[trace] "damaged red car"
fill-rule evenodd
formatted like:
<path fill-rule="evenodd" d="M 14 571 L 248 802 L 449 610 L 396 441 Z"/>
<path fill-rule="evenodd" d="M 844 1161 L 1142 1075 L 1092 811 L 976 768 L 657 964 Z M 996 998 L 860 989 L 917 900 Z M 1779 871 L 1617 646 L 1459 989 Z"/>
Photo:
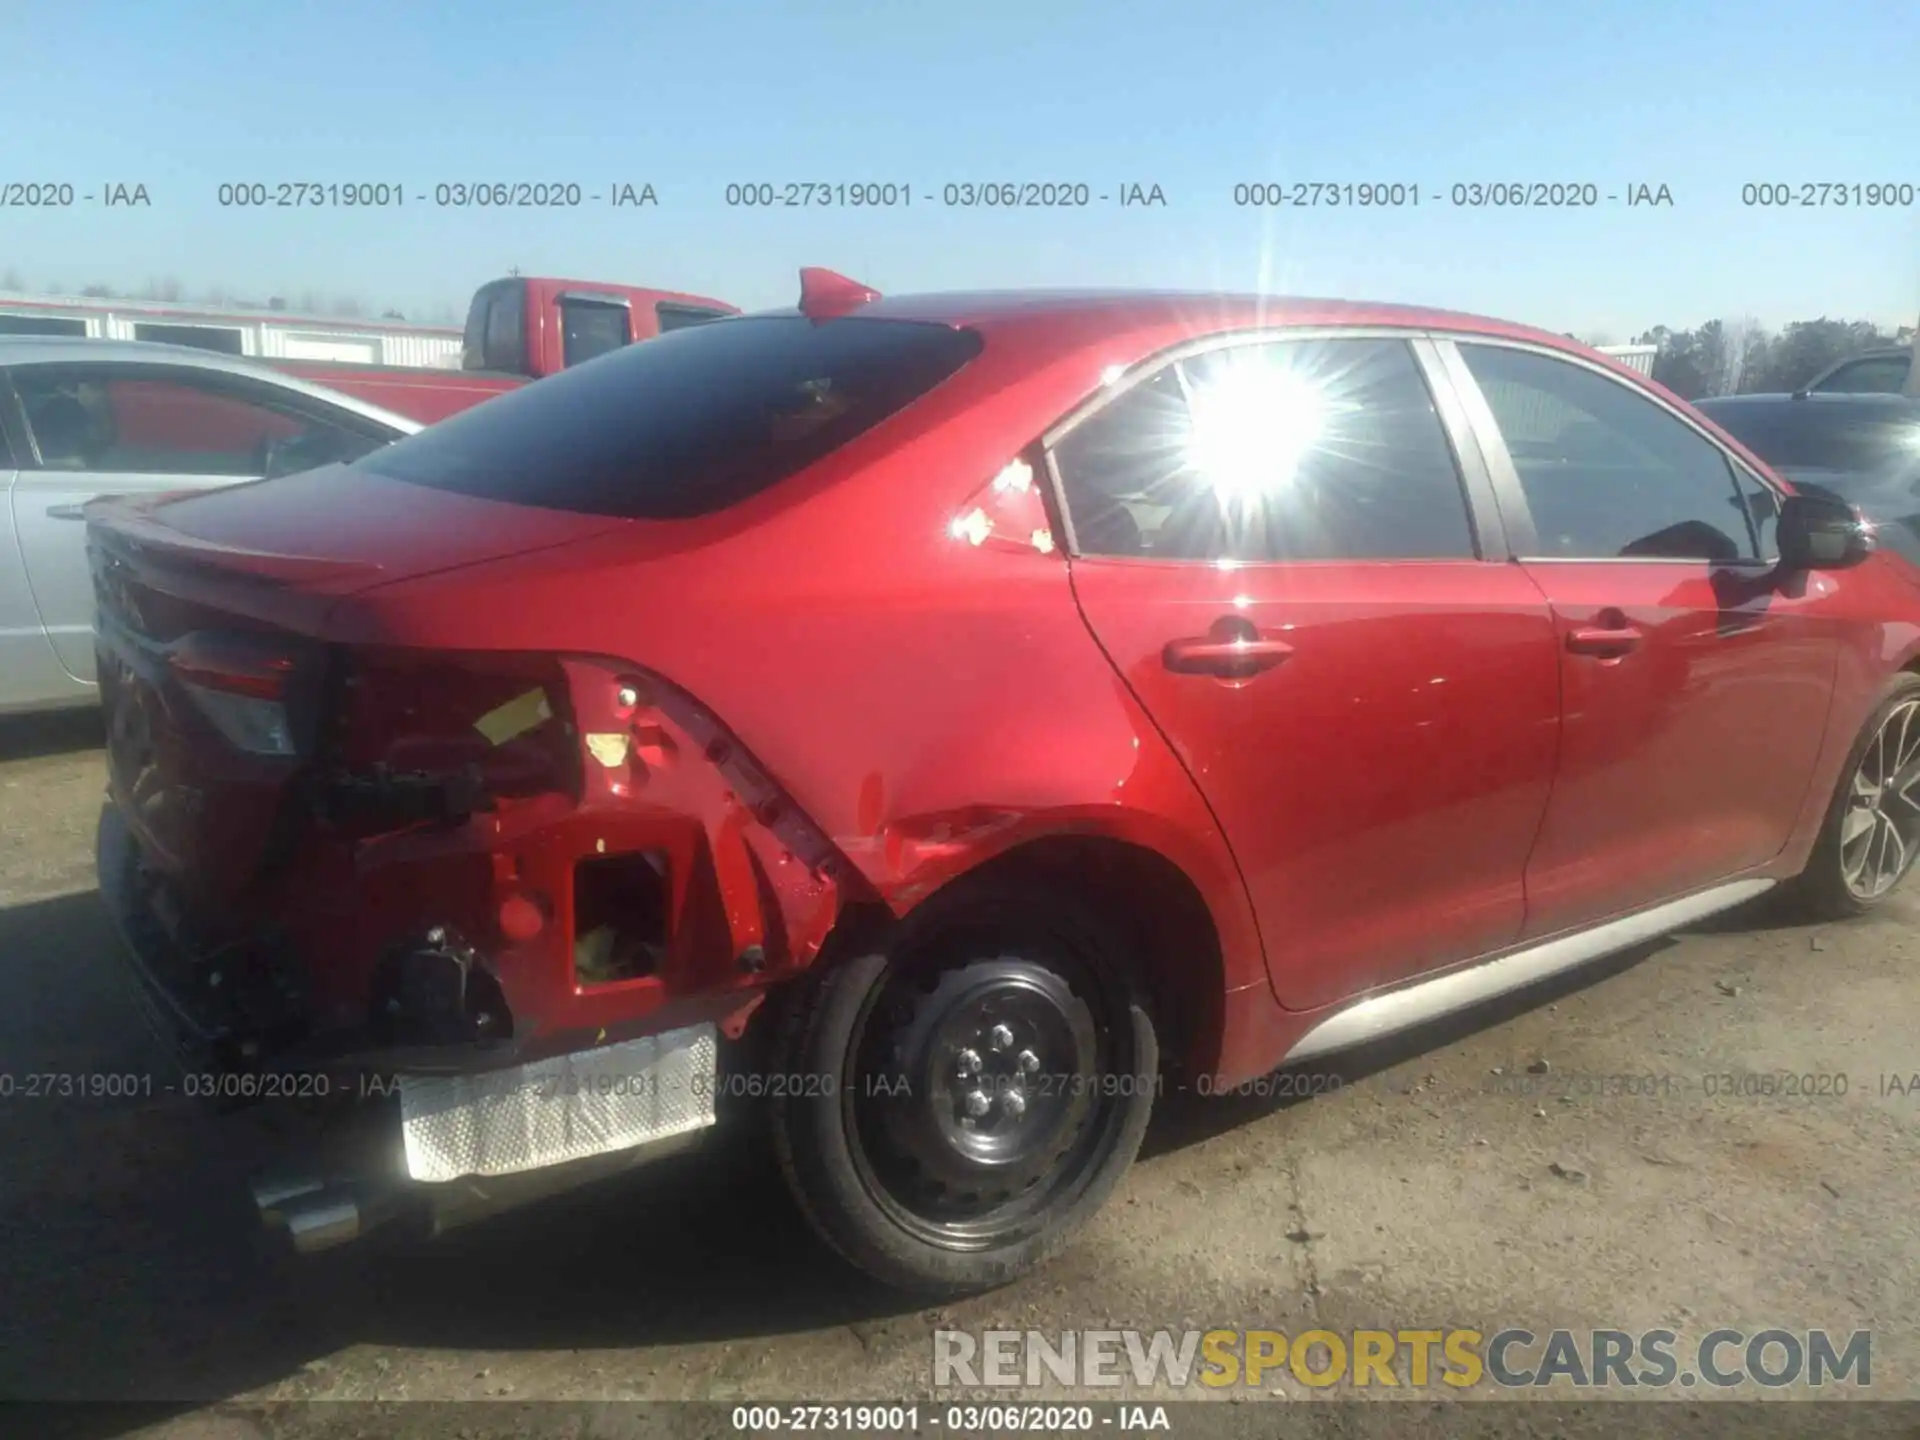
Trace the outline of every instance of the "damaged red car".
<path fill-rule="evenodd" d="M 1785 882 L 1831 915 L 1880 904 L 1920 844 L 1920 580 L 1834 497 L 1799 492 L 1663 389 L 1562 337 L 1451 313 L 1327 301 L 1167 294 L 1015 293 L 893 298 L 815 270 L 795 311 L 724 319 L 606 355 L 346 465 L 174 498 L 88 507 L 112 782 L 98 837 L 101 884 L 153 1013 L 220 1094 L 301 1107 L 299 1163 L 257 1187 L 261 1211 L 314 1250 L 408 1215 L 435 1222 L 650 1158 L 756 1110 L 804 1212 L 842 1255 L 891 1284 L 952 1292 L 1001 1283 L 1053 1252 L 1109 1195 L 1135 1155 L 1155 1101 L 1178 1086 L 1206 1094 L 1413 1026 L 1700 919 Z"/>

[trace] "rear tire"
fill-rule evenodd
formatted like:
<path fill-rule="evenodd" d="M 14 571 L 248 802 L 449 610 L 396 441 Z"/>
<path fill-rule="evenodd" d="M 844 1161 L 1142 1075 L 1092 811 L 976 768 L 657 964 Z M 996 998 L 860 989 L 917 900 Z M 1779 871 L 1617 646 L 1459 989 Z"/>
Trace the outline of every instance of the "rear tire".
<path fill-rule="evenodd" d="M 811 975 L 790 999 L 774 1049 L 773 1074 L 781 1078 L 770 1107 L 776 1154 L 789 1185 L 814 1228 L 844 1259 L 890 1286 L 931 1295 L 967 1294 L 1006 1284 L 1054 1254 L 1111 1193 L 1139 1150 L 1159 1083 L 1158 1045 L 1126 937 L 1074 899 L 963 883 L 911 916 L 889 944 Z"/>
<path fill-rule="evenodd" d="M 1904 673 L 1896 676 L 1869 717 L 1851 750 L 1806 869 L 1792 883 L 1787 895 L 1790 906 L 1812 920 L 1838 920 L 1863 915 L 1881 906 L 1894 892 L 1920 852 L 1920 676 Z"/>

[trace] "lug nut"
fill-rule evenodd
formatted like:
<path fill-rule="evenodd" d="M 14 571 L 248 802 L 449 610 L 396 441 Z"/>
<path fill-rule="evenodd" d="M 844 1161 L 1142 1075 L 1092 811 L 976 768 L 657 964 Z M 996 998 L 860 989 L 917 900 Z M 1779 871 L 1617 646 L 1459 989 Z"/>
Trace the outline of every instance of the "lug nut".
<path fill-rule="evenodd" d="M 959 1051 L 956 1056 L 956 1063 L 961 1074 L 969 1076 L 979 1074 L 983 1067 L 982 1057 L 970 1047 Z"/>
<path fill-rule="evenodd" d="M 1008 1114 L 1016 1118 L 1024 1114 L 1027 1102 L 1023 1094 L 1017 1090 L 1009 1090 L 1002 1095 L 1001 1100 L 1002 1105 Z"/>
<path fill-rule="evenodd" d="M 989 1096 L 982 1090 L 975 1090 L 968 1093 L 965 1099 L 966 1112 L 970 1117 L 977 1118 L 985 1116 L 991 1107 L 992 1102 Z"/>
<path fill-rule="evenodd" d="M 1010 1028 L 1004 1024 L 996 1024 L 992 1029 L 989 1036 L 992 1047 L 997 1051 L 1003 1051 L 1011 1047 L 1014 1042 L 1014 1035 Z"/>
<path fill-rule="evenodd" d="M 1021 1052 L 1017 1058 L 1017 1064 L 1020 1071 L 1027 1074 L 1031 1074 L 1038 1070 L 1040 1063 L 1039 1057 L 1030 1049 Z"/>

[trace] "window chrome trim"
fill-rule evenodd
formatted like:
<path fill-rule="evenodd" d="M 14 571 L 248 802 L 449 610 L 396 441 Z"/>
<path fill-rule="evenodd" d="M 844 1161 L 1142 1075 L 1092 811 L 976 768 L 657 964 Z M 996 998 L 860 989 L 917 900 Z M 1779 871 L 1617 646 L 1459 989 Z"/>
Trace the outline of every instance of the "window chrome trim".
<path fill-rule="evenodd" d="M 1702 557 L 1636 556 L 1587 557 L 1544 555 L 1527 555 L 1514 557 L 1531 565 L 1679 565 L 1698 566 L 1713 570 L 1750 570 L 1764 572 L 1775 568 L 1776 561 L 1743 557 L 1732 560 L 1710 560 Z"/>
<path fill-rule="evenodd" d="M 30 428 L 27 423 L 23 405 L 13 385 L 10 370 L 0 367 L 0 464 L 9 470 L 29 468 L 40 469 L 43 463 Z"/>
<path fill-rule="evenodd" d="M 1504 337 L 1445 331 L 1433 337 L 1451 378 L 1466 389 L 1466 402 L 1479 430 L 1505 519 L 1510 506 L 1517 506 L 1524 517 L 1524 544 L 1519 524 L 1510 532 L 1514 558 L 1529 563 L 1629 564 L 1695 564 L 1726 568 L 1745 565 L 1772 568 L 1763 557 L 1740 557 L 1736 562 L 1644 556 L 1606 556 L 1576 557 L 1536 554 L 1540 540 L 1508 447 L 1482 391 L 1459 348 L 1465 343 L 1527 352 L 1587 370 L 1660 409 L 1705 441 L 1726 463 L 1735 499 L 1740 499 L 1736 470 L 1747 474 L 1779 500 L 1786 492 L 1757 472 L 1695 418 L 1646 387 L 1626 381 L 1608 367 L 1550 345 Z"/>
<path fill-rule="evenodd" d="M 1043 498 L 1058 518 L 1061 530 L 1061 550 L 1070 562 L 1082 558 L 1074 529 L 1071 508 L 1066 502 L 1063 479 L 1059 470 L 1056 452 L 1053 446 L 1042 444 L 1038 446 L 1042 464 L 1041 472 L 1045 478 L 1047 493 Z"/>
<path fill-rule="evenodd" d="M 1487 484 L 1484 500 L 1493 500 L 1491 479 L 1479 435 L 1469 432 L 1474 447 L 1471 457 L 1458 444 L 1451 420 L 1446 403 L 1459 398 L 1452 377 L 1434 369 L 1438 354 L 1420 347 L 1446 334 L 1415 326 L 1290 326 L 1279 325 L 1215 332 L 1160 349 L 1128 366 L 1118 378 L 1083 399 L 1041 433 L 1039 441 L 1052 505 L 1062 519 L 1063 550 L 1070 560 L 1142 562 L 1188 566 L 1214 566 L 1218 560 L 1167 557 L 1087 555 L 1079 549 L 1057 457 L 1058 445 L 1094 416 L 1177 363 L 1220 350 L 1287 343 L 1341 340 L 1397 340 L 1405 345 L 1439 419 L 1450 452 L 1477 555 L 1471 556 L 1357 558 L 1314 562 L 1277 559 L 1236 562 L 1245 567 L 1309 563 L 1353 565 L 1388 564 L 1475 564 L 1509 559 L 1510 540 L 1503 511 L 1497 506 L 1483 516 L 1483 494 L 1475 489 L 1476 480 Z"/>
<path fill-rule="evenodd" d="M 1506 526 L 1480 440 L 1457 387 L 1429 333 L 1409 337 L 1408 345 L 1445 433 L 1468 511 L 1477 560 L 1505 562 L 1512 558 Z"/>
<path fill-rule="evenodd" d="M 1436 356 L 1460 397 L 1482 453 L 1504 529 L 1509 557 L 1517 561 L 1538 548 L 1538 537 L 1531 510 L 1510 455 L 1483 393 L 1451 336 L 1435 336 L 1433 343 Z"/>

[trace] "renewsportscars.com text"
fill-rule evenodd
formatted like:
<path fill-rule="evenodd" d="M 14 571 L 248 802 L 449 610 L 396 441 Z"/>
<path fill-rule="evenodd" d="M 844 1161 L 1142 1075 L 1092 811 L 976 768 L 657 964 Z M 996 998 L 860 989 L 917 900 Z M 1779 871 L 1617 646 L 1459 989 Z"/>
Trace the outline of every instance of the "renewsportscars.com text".
<path fill-rule="evenodd" d="M 1270 1329 L 1030 1331 L 936 1331 L 933 1336 L 933 1384 L 946 1387 L 1263 1387 L 1284 1376 L 1311 1387 L 1471 1387 L 1600 1389 L 1871 1386 L 1872 1331 L 1715 1329 L 1690 1339 L 1670 1330 L 1484 1330 L 1457 1328 L 1308 1330 L 1292 1334 Z"/>

